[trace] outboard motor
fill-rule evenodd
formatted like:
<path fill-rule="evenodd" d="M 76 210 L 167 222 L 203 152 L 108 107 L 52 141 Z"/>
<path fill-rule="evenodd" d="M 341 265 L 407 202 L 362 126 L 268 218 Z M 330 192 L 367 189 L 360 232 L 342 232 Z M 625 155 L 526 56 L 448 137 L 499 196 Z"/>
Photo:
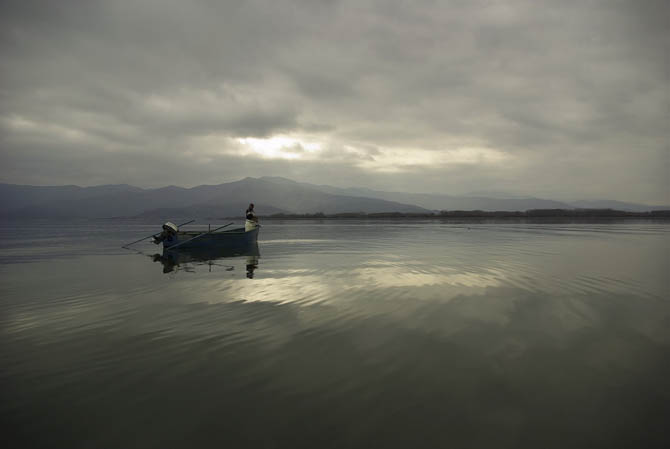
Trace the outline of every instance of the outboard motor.
<path fill-rule="evenodd" d="M 153 237 L 153 243 L 158 244 L 162 242 L 167 239 L 171 239 L 176 236 L 178 231 L 178 227 L 174 224 L 170 222 L 167 222 L 162 225 L 163 230 L 160 235 Z"/>

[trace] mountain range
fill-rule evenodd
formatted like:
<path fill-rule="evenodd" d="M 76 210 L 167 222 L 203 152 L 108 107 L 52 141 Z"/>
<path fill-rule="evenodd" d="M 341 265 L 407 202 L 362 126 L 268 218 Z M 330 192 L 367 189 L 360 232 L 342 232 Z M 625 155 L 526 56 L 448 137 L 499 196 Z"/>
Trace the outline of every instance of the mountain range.
<path fill-rule="evenodd" d="M 241 216 L 249 203 L 254 201 L 258 215 L 270 215 L 278 213 L 297 214 L 317 213 L 332 214 L 352 212 L 376 213 L 385 212 L 421 213 L 444 210 L 519 211 L 538 209 L 609 208 L 634 212 L 666 209 L 670 208 L 607 200 L 599 201 L 579 201 L 572 203 L 536 198 L 505 198 L 482 196 L 457 196 L 440 194 L 389 192 L 358 188 L 342 188 L 304 183 L 278 177 L 249 178 L 217 185 L 203 185 L 191 188 L 172 186 L 153 189 L 144 189 L 128 185 L 104 185 L 91 187 L 67 186 L 36 186 L 0 184 L 0 218 L 92 218 L 133 217 L 169 219 L 177 217 L 216 218 Z"/>

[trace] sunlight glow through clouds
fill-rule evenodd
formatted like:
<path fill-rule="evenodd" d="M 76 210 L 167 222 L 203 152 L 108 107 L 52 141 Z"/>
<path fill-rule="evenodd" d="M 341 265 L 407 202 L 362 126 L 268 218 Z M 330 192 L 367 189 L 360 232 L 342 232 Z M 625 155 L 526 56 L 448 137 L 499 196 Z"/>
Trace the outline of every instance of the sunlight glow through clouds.
<path fill-rule="evenodd" d="M 236 139 L 242 146 L 254 153 L 266 158 L 301 159 L 318 152 L 322 149 L 321 144 L 312 142 L 307 142 L 297 138 L 280 135 L 267 138 L 240 138 Z"/>
<path fill-rule="evenodd" d="M 455 164 L 462 164 L 466 165 L 495 164 L 501 163 L 509 157 L 506 153 L 488 148 L 478 147 L 463 147 L 453 150 L 395 149 L 383 149 L 380 155 L 376 156 L 373 160 L 361 161 L 358 166 L 369 170 L 390 173 L 407 171 L 416 167 L 435 166 L 441 166 Z"/>
<path fill-rule="evenodd" d="M 345 163 L 370 172 L 389 173 L 407 172 L 426 167 L 432 168 L 453 165 L 510 165 L 512 156 L 502 151 L 482 146 L 462 146 L 454 143 L 453 149 L 433 149 L 385 147 L 374 147 L 372 152 L 369 146 L 360 146 L 355 143 L 339 143 L 327 138 L 310 135 L 288 135 L 282 134 L 264 138 L 246 137 L 232 138 L 220 135 L 199 136 L 191 140 L 190 150 L 195 156 L 199 152 L 212 155 L 217 154 L 225 154 L 251 158 L 292 160 L 298 162 L 334 162 Z"/>
<path fill-rule="evenodd" d="M 373 171 L 390 172 L 397 172 L 406 170 L 413 167 L 422 166 L 456 164 L 493 164 L 502 162 L 508 158 L 507 154 L 500 151 L 482 147 L 463 147 L 452 150 L 427 150 L 412 148 L 402 149 L 382 148 L 373 156 L 357 151 L 355 145 L 343 145 L 342 156 L 346 159 L 350 158 L 352 163 L 358 167 Z M 267 138 L 239 138 L 235 140 L 243 147 L 245 155 L 259 156 L 272 159 L 277 158 L 293 160 L 315 160 L 333 158 L 333 151 L 324 154 L 324 148 L 333 146 L 309 139 L 280 135 Z M 367 157 L 360 157 L 363 153 Z"/>

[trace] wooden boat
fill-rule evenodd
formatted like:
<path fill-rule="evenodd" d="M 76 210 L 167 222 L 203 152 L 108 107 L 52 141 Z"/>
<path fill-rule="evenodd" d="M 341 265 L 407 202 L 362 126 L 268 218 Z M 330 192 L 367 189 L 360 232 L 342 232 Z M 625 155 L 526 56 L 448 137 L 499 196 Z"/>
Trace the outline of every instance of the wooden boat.
<path fill-rule="evenodd" d="M 233 249 L 250 247 L 256 244 L 259 231 L 259 226 L 251 229 L 239 228 L 212 232 L 206 231 L 180 231 L 167 235 L 162 241 L 164 249 L 175 247 L 179 249 L 208 248 L 212 247 L 217 248 L 228 248 Z"/>
<path fill-rule="evenodd" d="M 154 244 L 158 244 L 163 243 L 163 249 L 182 249 L 216 248 L 241 249 L 248 248 L 256 244 L 260 226 L 256 220 L 247 220 L 243 228 L 220 230 L 234 223 L 229 223 L 213 230 L 209 229 L 206 231 L 181 231 L 180 227 L 191 223 L 196 220 L 192 220 L 177 226 L 172 222 L 167 222 L 162 225 L 163 232 L 158 233 L 147 236 L 122 246 L 123 248 L 127 248 L 132 245 L 151 238 Z"/>

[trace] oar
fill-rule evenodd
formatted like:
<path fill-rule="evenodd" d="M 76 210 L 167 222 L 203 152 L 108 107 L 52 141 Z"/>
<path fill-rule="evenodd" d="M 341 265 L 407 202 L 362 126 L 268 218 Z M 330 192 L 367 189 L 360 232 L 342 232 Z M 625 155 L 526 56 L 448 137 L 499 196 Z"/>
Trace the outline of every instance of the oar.
<path fill-rule="evenodd" d="M 161 233 L 156 233 L 135 241 L 122 246 L 122 248 L 125 248 L 131 245 L 142 241 L 155 236 L 159 235 Z M 186 225 L 191 223 L 195 221 L 196 220 L 191 220 L 187 222 L 179 225 L 177 227 L 179 228 Z"/>
<path fill-rule="evenodd" d="M 210 231 L 206 232 L 204 232 L 190 239 L 172 246 L 165 248 L 168 250 L 172 250 L 175 248 L 190 242 L 205 235 L 211 234 L 212 233 L 218 230 L 233 224 L 233 222 L 227 224 Z"/>

